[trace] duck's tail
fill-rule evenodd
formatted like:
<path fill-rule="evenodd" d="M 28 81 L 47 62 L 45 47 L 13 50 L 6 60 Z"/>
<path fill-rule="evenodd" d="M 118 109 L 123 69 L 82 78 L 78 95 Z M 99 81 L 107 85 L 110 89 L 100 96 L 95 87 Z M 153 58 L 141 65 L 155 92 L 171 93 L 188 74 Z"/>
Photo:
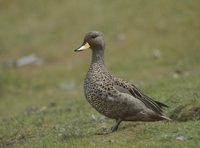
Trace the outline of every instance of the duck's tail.
<path fill-rule="evenodd" d="M 173 120 L 168 117 L 164 115 L 159 116 L 161 117 L 161 119 L 169 121 L 171 121 Z"/>

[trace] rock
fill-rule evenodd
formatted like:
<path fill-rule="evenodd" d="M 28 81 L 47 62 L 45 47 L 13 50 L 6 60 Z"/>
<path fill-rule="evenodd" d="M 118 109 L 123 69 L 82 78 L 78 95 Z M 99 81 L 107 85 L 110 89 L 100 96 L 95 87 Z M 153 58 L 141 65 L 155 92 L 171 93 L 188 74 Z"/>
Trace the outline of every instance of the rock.
<path fill-rule="evenodd" d="M 97 120 L 96 116 L 93 114 L 91 115 L 92 121 L 96 122 Z"/>
<path fill-rule="evenodd" d="M 175 69 L 173 74 L 173 78 L 176 79 L 180 77 L 182 74 L 183 76 L 183 71 L 179 69 Z"/>
<path fill-rule="evenodd" d="M 42 112 L 43 112 L 48 108 L 46 106 L 42 106 L 39 111 Z"/>
<path fill-rule="evenodd" d="M 186 141 L 187 139 L 184 135 L 180 134 L 177 134 L 175 138 L 177 141 Z"/>
<path fill-rule="evenodd" d="M 29 65 L 42 65 L 43 64 L 43 60 L 34 54 L 26 56 L 20 58 L 16 60 L 16 65 L 17 67 L 21 67 Z"/>
<path fill-rule="evenodd" d="M 153 52 L 153 56 L 156 60 L 157 59 L 161 57 L 161 53 L 159 49 L 155 49 Z"/>

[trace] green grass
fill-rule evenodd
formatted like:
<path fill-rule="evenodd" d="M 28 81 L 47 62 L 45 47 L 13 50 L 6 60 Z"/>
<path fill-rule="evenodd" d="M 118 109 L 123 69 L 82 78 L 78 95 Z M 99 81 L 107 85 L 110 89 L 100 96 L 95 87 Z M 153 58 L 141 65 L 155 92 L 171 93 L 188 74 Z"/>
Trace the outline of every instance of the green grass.
<path fill-rule="evenodd" d="M 200 73 L 200 45 L 199 41 L 200 35 L 200 13 L 199 8 L 200 2 L 196 0 L 191 1 L 185 0 L 179 1 L 164 1 L 130 0 L 100 1 L 96 0 L 76 1 L 30 0 L 6 1 L 0 0 L 0 103 L 0 147 L 124 147 L 200 147 L 200 127 L 200 81 L 199 77 Z M 150 123 L 134 122 L 122 122 L 118 132 L 104 135 L 106 129 L 110 128 L 114 121 L 105 118 L 94 110 L 87 102 L 83 93 L 83 81 L 88 68 L 91 54 L 89 50 L 78 54 L 72 51 L 80 45 L 85 33 L 91 30 L 99 30 L 104 33 L 106 42 L 106 64 L 112 73 L 137 85 L 149 95 L 171 106 L 166 110 L 166 114 L 175 120 L 169 123 L 161 122 Z M 44 60 L 44 64 L 39 66 L 16 67 L 10 63 L 21 57 L 34 53 Z M 154 58 L 153 53 L 157 48 L 161 53 L 160 58 Z M 183 142 L 176 139 L 180 136 L 184 136 Z M 124 40 L 118 40 L 120 34 L 124 35 Z"/>

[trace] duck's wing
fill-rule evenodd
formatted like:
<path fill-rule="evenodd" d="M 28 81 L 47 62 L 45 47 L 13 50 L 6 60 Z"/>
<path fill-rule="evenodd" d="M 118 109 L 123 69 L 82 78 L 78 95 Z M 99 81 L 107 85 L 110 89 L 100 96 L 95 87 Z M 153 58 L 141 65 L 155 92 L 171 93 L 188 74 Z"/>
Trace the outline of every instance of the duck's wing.
<path fill-rule="evenodd" d="M 114 81 L 114 87 L 119 91 L 125 93 L 127 93 L 133 96 L 141 101 L 149 108 L 155 112 L 161 115 L 163 114 L 163 112 L 162 108 L 164 107 L 168 107 L 168 106 L 160 102 L 154 100 L 147 96 L 148 95 L 143 94 L 143 92 L 139 90 L 136 86 L 118 78 L 115 78 Z"/>

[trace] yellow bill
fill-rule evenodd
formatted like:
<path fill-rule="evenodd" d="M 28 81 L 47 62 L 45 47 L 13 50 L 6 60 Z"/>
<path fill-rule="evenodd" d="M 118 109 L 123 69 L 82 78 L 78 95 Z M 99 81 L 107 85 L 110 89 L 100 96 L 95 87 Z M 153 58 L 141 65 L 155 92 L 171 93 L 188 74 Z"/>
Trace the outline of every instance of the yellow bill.
<path fill-rule="evenodd" d="M 80 45 L 82 46 L 74 50 L 76 52 L 82 51 L 91 47 L 90 46 L 86 41 L 83 45 Z"/>

